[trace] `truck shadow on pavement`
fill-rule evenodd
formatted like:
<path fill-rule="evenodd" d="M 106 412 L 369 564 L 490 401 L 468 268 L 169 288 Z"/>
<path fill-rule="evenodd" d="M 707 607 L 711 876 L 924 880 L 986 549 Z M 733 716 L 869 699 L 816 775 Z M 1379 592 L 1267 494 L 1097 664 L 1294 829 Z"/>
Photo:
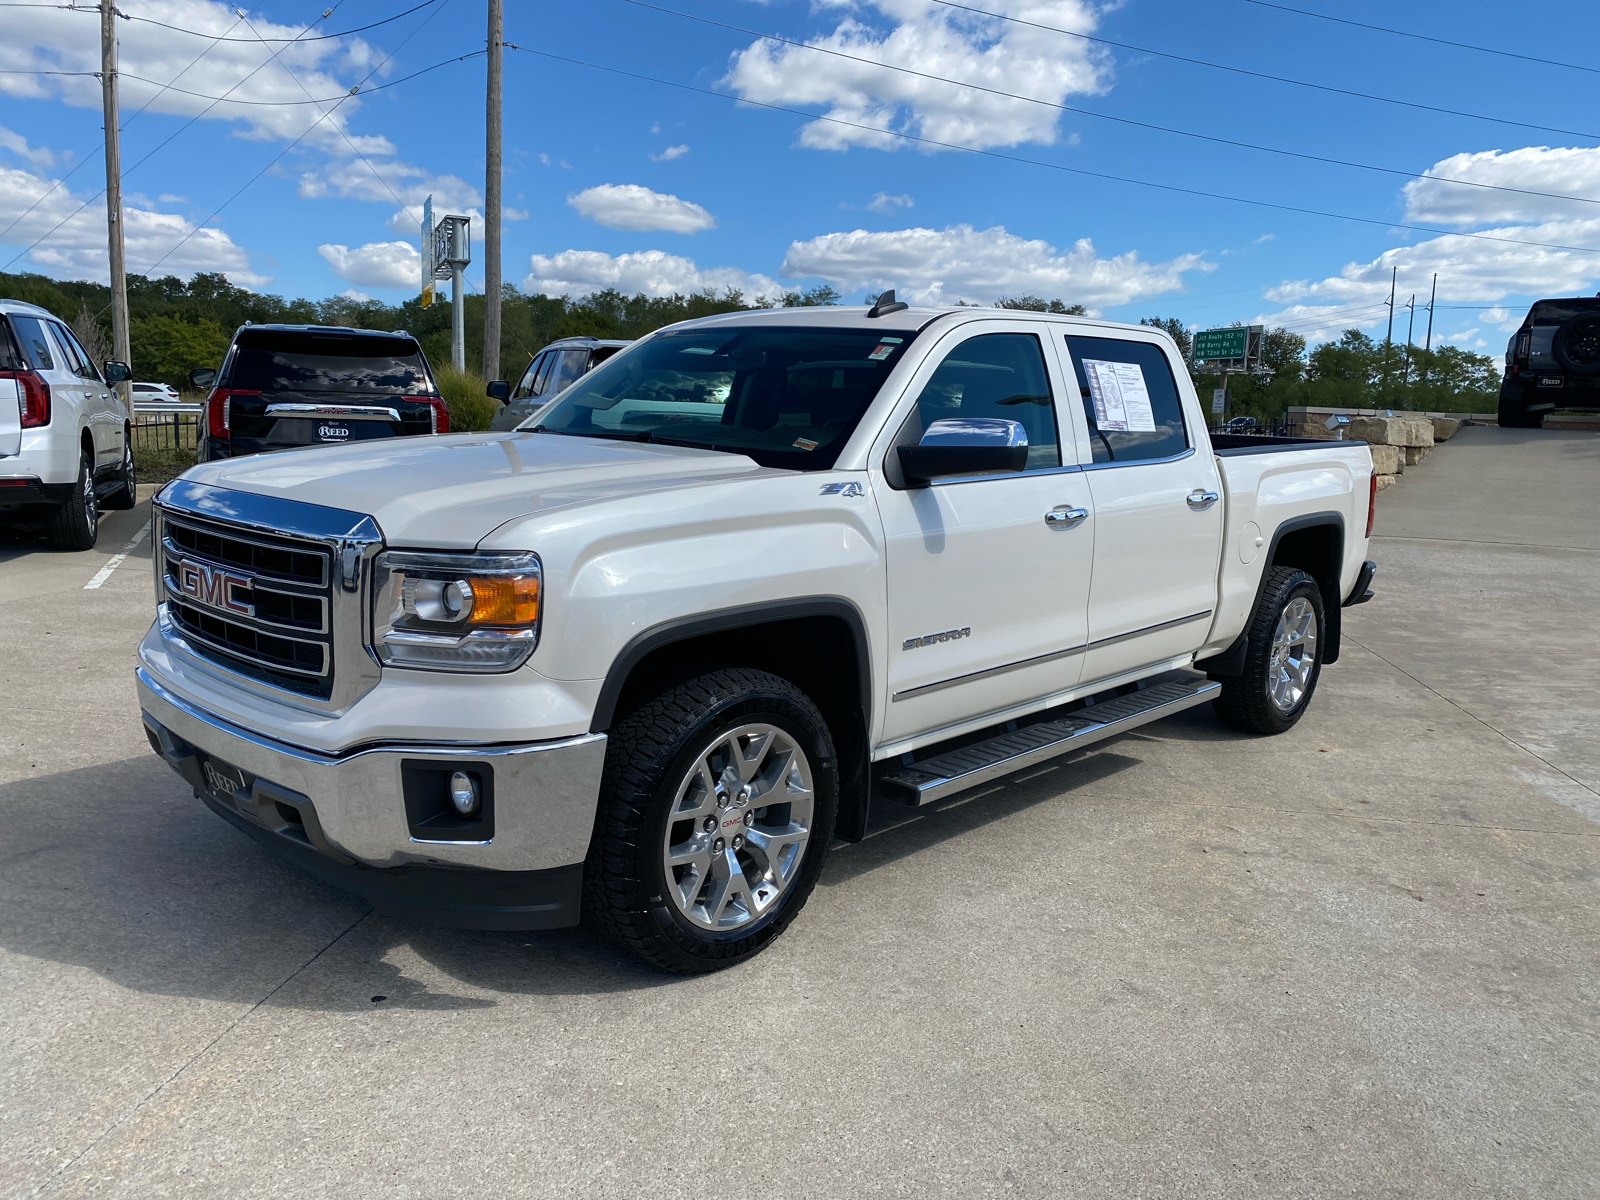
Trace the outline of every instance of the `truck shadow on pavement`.
<path fill-rule="evenodd" d="M 364 900 L 310 879 L 210 813 L 162 763 L 151 755 L 0 784 L 0 816 L 8 833 L 0 858 L 0 946 L 15 955 L 85 969 L 129 991 L 240 1004 L 352 1012 L 384 1007 L 449 1010 L 494 1007 L 502 996 L 599 994 L 674 986 L 682 981 L 624 955 L 583 929 L 528 933 L 458 931 L 411 925 L 373 912 Z M 1140 765 L 1133 734 L 1054 765 L 918 810 L 889 805 L 876 807 L 867 840 L 834 846 L 820 884 L 835 887 L 1043 803 L 1074 800 L 1074 793 Z M 1162 736 L 1199 739 L 1235 736 L 1204 721 L 1180 725 L 1181 717 L 1161 724 Z"/>

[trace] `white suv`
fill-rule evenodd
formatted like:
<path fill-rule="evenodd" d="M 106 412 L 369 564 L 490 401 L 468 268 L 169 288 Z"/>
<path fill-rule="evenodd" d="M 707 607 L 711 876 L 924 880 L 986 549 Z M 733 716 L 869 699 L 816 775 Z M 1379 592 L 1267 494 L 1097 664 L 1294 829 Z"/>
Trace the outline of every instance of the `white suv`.
<path fill-rule="evenodd" d="M 133 508 L 136 492 L 131 433 L 132 409 L 111 385 L 130 379 L 129 366 L 110 360 L 98 369 L 66 324 L 41 307 L 0 298 L 0 523 L 44 525 L 51 542 L 63 549 L 84 550 L 96 544 L 99 508 Z"/>

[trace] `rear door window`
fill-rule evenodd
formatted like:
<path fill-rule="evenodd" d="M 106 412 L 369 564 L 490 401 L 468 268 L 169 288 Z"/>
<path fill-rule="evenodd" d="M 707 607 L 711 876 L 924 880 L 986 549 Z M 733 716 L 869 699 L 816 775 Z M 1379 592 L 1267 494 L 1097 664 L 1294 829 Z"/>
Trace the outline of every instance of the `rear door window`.
<path fill-rule="evenodd" d="M 251 391 L 346 392 L 392 395 L 432 395 L 433 389 L 420 348 L 410 339 L 274 331 L 244 332 L 236 340 L 228 387 Z"/>
<path fill-rule="evenodd" d="M 516 400 L 527 399 L 536 394 L 534 390 L 539 372 L 545 367 L 548 358 L 548 354 L 542 354 L 535 357 L 530 363 L 513 392 L 512 399 Z"/>
<path fill-rule="evenodd" d="M 1113 338 L 1069 336 L 1065 337 L 1089 431 L 1094 463 L 1129 463 L 1174 457 L 1190 446 L 1176 383 L 1164 351 L 1153 343 Z"/>
<path fill-rule="evenodd" d="M 52 327 L 58 343 L 63 349 L 71 363 L 71 369 L 81 377 L 94 382 L 100 382 L 100 376 L 89 356 L 70 329 L 59 323 L 54 323 Z"/>

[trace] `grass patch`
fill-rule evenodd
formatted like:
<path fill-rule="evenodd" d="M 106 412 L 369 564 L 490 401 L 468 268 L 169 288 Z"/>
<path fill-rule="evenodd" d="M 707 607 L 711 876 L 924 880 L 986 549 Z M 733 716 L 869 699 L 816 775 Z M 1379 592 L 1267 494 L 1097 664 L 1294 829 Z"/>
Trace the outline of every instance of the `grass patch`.
<path fill-rule="evenodd" d="M 485 394 L 486 383 L 479 374 L 469 371 L 457 371 L 451 366 L 435 367 L 435 379 L 448 408 L 452 432 L 468 432 L 487 431 L 500 403 Z"/>
<path fill-rule="evenodd" d="M 135 463 L 138 482 L 156 484 L 168 482 L 196 464 L 198 458 L 194 449 L 162 448 L 157 450 L 136 451 Z"/>

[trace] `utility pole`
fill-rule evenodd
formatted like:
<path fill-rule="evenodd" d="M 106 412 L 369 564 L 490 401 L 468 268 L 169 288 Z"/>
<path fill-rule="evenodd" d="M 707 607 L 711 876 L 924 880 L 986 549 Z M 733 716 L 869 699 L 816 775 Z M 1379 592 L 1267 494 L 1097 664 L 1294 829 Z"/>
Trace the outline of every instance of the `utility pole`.
<path fill-rule="evenodd" d="M 122 207 L 118 87 L 117 83 L 118 57 L 114 22 L 116 14 L 113 0 L 101 0 L 102 69 L 101 74 L 104 112 L 107 220 L 112 319 L 113 356 L 124 363 L 131 362 Z M 129 398 L 131 385 L 125 382 L 117 387 L 125 401 Z"/>
<path fill-rule="evenodd" d="M 1404 361 L 1403 384 L 1408 385 L 1410 360 L 1413 343 L 1415 308 L 1415 294 L 1413 293 L 1407 306 L 1408 310 L 1408 338 Z"/>
<path fill-rule="evenodd" d="M 1437 287 L 1437 273 L 1434 272 L 1428 310 L 1428 320 L 1425 350 L 1431 353 L 1431 336 Z"/>
<path fill-rule="evenodd" d="M 486 132 L 486 203 L 484 244 L 485 262 L 485 318 L 482 368 L 485 380 L 498 379 L 500 367 L 501 315 L 502 113 L 503 0 L 488 0 Z"/>
<path fill-rule="evenodd" d="M 1384 389 L 1387 389 L 1391 351 L 1395 297 L 1395 289 L 1397 281 L 1397 265 L 1392 270 L 1391 291 L 1388 301 L 1388 327 L 1386 331 L 1384 358 Z"/>

